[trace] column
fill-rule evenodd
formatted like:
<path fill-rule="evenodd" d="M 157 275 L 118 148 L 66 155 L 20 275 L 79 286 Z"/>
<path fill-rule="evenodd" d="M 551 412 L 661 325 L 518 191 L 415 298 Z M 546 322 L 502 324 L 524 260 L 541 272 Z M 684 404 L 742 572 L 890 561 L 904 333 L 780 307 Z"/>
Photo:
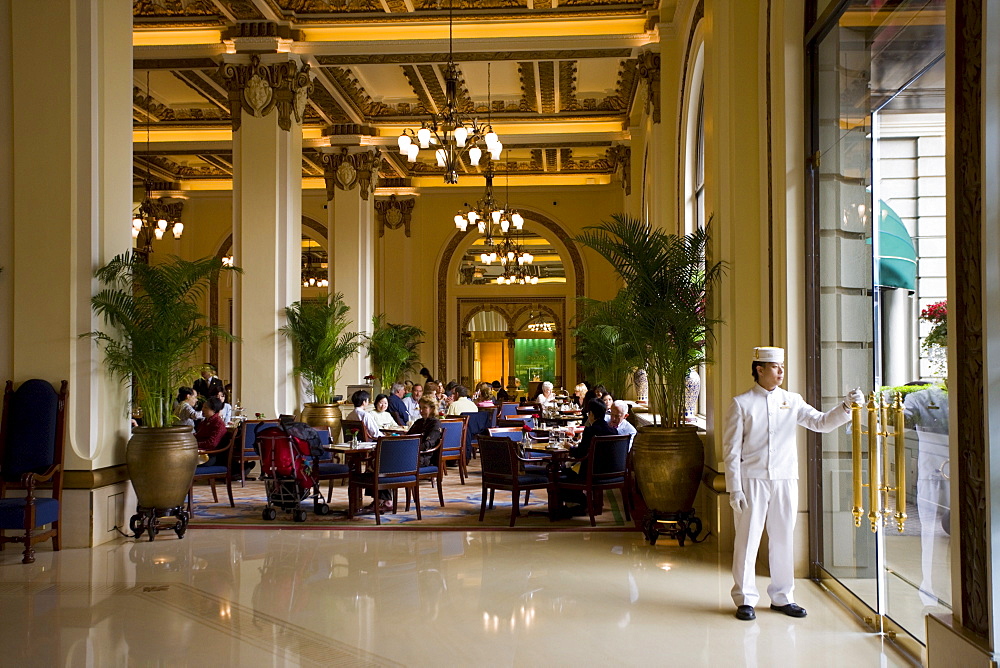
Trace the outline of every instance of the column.
<path fill-rule="evenodd" d="M 1000 102 L 1000 0 L 949 0 L 945 23 L 949 31 L 946 54 L 948 193 L 949 390 L 952 394 L 950 439 L 953 614 L 927 616 L 927 666 L 995 666 L 998 658 L 997 644 L 1000 639 L 1000 614 L 996 601 L 1000 591 L 1000 500 L 991 488 L 1000 478 L 1000 462 L 996 457 L 999 434 L 1000 397 L 994 390 L 1000 380 L 1000 313 L 1000 258 L 1000 131 L 995 120 Z"/>
<path fill-rule="evenodd" d="M 299 298 L 301 239 L 301 119 L 311 85 L 308 65 L 300 67 L 298 57 L 285 53 L 241 54 L 237 42 L 237 54 L 228 57 L 220 70 L 228 89 L 233 121 L 233 252 L 235 264 L 244 270 L 234 281 L 234 332 L 242 341 L 235 348 L 233 376 L 235 392 L 250 413 L 260 412 L 270 418 L 298 409 L 297 387 L 292 374 L 292 346 L 278 330 L 285 324 L 284 308 Z"/>
<path fill-rule="evenodd" d="M 63 547 L 86 547 L 111 540 L 117 535 L 111 528 L 125 523 L 124 509 L 134 505 L 124 463 L 128 429 L 127 392 L 105 372 L 96 344 L 78 335 L 101 328 L 103 323 L 92 314 L 89 300 L 98 288 L 92 273 L 115 255 L 130 249 L 131 167 L 132 18 L 129 3 L 96 3 L 91 0 L 54 0 L 40 3 L 0 2 L 0 15 L 5 16 L 4 52 L 12 55 L 0 94 L 5 111 L 0 116 L 0 162 L 9 166 L 12 181 L 7 199 L 0 197 L 2 261 L 5 304 L 0 320 L 4 376 L 18 383 L 37 377 L 54 383 L 69 380 L 62 529 Z"/>
<path fill-rule="evenodd" d="M 357 146 L 345 147 L 333 147 L 323 155 L 327 195 L 329 266 L 331 293 L 341 293 L 353 321 L 352 330 L 370 334 L 374 308 L 374 274 L 375 214 L 373 192 L 377 184 L 379 170 L 382 160 L 381 149 Z M 366 353 L 363 349 L 344 364 L 341 374 L 341 388 L 355 384 L 363 384 L 363 378 L 371 372 Z"/>

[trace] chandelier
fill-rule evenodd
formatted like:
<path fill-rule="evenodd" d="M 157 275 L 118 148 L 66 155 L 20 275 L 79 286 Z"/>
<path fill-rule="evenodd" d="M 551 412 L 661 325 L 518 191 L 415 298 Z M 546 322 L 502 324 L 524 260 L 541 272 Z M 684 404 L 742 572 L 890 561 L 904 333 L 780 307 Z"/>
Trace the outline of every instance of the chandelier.
<path fill-rule="evenodd" d="M 138 240 L 142 235 L 143 253 L 152 253 L 152 239 L 161 240 L 167 231 L 171 231 L 175 239 L 181 239 L 184 228 L 181 218 L 183 202 L 168 202 L 161 198 L 154 199 L 149 157 L 150 151 L 151 100 L 150 96 L 149 71 L 146 71 L 146 101 L 145 105 L 146 121 L 146 174 L 143 180 L 144 198 L 132 212 L 132 238 Z"/>
<path fill-rule="evenodd" d="M 493 245 L 493 237 L 506 235 L 512 230 L 519 230 L 523 228 L 524 220 L 520 213 L 506 205 L 502 206 L 494 199 L 493 182 L 493 160 L 488 165 L 485 173 L 486 185 L 484 195 L 470 211 L 457 213 L 454 217 L 456 227 L 463 232 L 467 230 L 470 225 L 476 225 L 480 233 L 485 235 L 487 245 Z M 509 191 L 509 171 L 508 173 L 508 193 Z"/>
<path fill-rule="evenodd" d="M 405 129 L 398 138 L 399 152 L 407 157 L 408 162 L 415 163 L 420 150 L 434 148 L 437 166 L 444 168 L 444 181 L 449 184 L 458 184 L 458 166 L 466 154 L 471 166 L 478 166 L 484 148 L 495 161 L 501 155 L 502 145 L 488 118 L 486 124 L 481 124 L 476 118 L 466 119 L 459 110 L 457 98 L 459 72 L 453 60 L 453 0 L 449 0 L 449 49 L 448 60 L 445 70 L 445 105 L 427 121 L 422 121 L 419 130 Z M 488 65 L 488 96 L 490 85 Z M 488 116 L 490 102 L 488 97 Z"/>

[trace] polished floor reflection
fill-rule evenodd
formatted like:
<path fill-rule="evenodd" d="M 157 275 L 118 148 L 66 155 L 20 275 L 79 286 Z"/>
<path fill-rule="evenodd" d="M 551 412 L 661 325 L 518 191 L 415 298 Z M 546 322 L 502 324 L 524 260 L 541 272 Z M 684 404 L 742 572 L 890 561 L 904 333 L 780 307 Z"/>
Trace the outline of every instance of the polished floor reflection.
<path fill-rule="evenodd" d="M 716 665 L 720 666 L 825 665 L 908 666 L 904 658 L 871 634 L 816 585 L 799 581 L 795 599 L 810 611 L 807 619 L 791 619 L 761 607 L 756 622 L 740 622 L 732 617 L 730 557 L 709 543 L 678 548 L 667 540 L 651 548 L 636 533 L 228 530 L 191 530 L 182 541 L 166 535 L 153 542 L 122 541 L 89 550 L 40 551 L 35 565 L 21 565 L 16 549 L 0 552 L 0 640 L 4 665 L 31 666 L 205 665 L 248 666 L 311 666 Z"/>

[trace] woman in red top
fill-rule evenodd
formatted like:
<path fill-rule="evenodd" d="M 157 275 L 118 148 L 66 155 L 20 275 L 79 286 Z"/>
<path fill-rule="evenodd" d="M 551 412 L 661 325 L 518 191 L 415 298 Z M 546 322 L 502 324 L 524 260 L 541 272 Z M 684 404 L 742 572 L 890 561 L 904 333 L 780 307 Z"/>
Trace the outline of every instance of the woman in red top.
<path fill-rule="evenodd" d="M 203 419 L 197 428 L 195 433 L 199 450 L 213 450 L 218 448 L 227 430 L 226 425 L 220 414 L 223 408 L 223 402 L 218 397 L 211 397 L 205 401 L 202 407 Z M 201 466 L 215 465 L 225 465 L 222 461 L 215 462 L 217 457 L 225 457 L 226 453 L 212 456 Z"/>

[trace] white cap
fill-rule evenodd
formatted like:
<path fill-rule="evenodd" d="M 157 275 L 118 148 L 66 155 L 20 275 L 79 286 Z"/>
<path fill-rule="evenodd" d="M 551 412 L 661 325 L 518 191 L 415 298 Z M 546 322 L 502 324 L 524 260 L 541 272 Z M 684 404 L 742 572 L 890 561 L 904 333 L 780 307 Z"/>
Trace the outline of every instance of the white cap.
<path fill-rule="evenodd" d="M 754 362 L 771 362 L 784 363 L 784 349 L 777 347 L 756 347 L 754 350 Z"/>

